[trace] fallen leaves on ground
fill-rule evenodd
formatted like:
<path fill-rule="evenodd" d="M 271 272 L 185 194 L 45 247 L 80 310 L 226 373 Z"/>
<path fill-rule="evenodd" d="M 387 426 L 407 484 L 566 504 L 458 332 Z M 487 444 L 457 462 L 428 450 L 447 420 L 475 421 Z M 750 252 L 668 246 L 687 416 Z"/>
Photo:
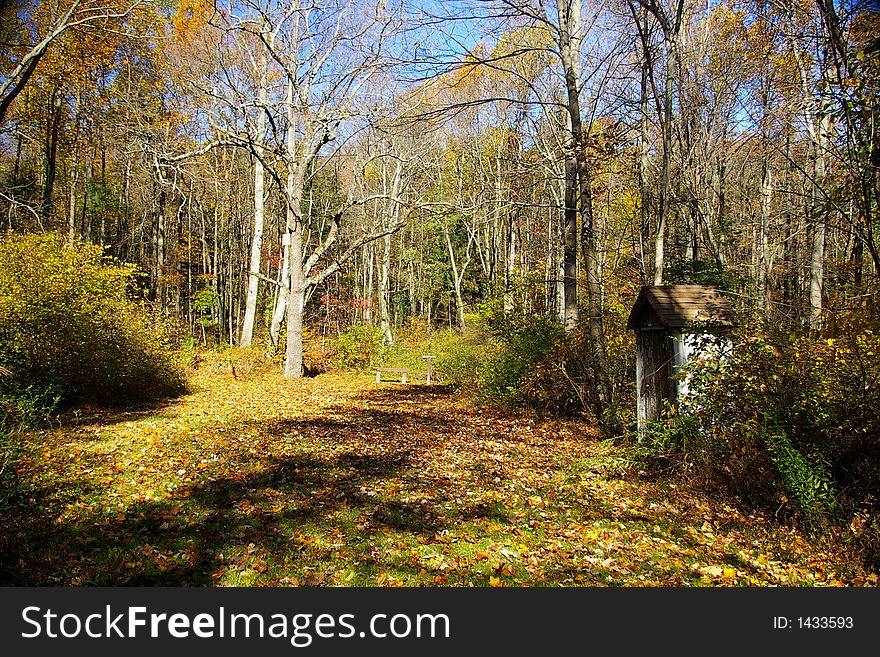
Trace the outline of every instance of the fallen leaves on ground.
<path fill-rule="evenodd" d="M 335 374 L 292 382 L 273 375 L 243 381 L 203 373 L 194 382 L 196 391 L 161 408 L 115 414 L 93 408 L 68 416 L 60 426 L 28 433 L 19 470 L 26 492 L 2 523 L 0 575 L 6 583 L 83 585 L 166 584 L 257 586 L 805 586 L 876 585 L 876 579 L 816 545 L 796 531 L 672 487 L 619 477 L 614 449 L 589 423 L 535 418 L 482 407 L 440 386 L 376 384 L 365 376 Z"/>

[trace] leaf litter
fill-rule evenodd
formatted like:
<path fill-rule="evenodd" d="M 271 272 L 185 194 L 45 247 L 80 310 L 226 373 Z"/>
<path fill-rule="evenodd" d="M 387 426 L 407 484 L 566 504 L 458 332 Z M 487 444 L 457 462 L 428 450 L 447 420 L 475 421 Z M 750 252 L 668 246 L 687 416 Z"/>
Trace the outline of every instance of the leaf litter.
<path fill-rule="evenodd" d="M 485 407 L 440 386 L 377 384 L 366 376 L 334 373 L 292 382 L 271 374 L 244 381 L 205 372 L 196 376 L 193 393 L 159 409 L 127 413 L 96 410 L 67 417 L 61 426 L 28 432 L 19 469 L 25 490 L 2 524 L 0 576 L 5 583 L 83 585 L 338 586 L 875 586 L 876 578 L 798 531 L 686 491 L 625 476 L 617 449 L 584 421 L 551 419 Z"/>

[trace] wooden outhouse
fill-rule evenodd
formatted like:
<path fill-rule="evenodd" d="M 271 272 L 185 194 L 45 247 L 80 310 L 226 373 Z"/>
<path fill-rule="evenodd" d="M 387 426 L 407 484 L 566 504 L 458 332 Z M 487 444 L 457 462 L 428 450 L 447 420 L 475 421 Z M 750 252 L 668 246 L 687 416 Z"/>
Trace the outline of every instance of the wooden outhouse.
<path fill-rule="evenodd" d="M 709 332 L 724 341 L 724 335 L 734 324 L 734 313 L 729 301 L 716 287 L 705 285 L 670 285 L 666 286 L 643 286 L 629 316 L 627 327 L 636 333 L 637 414 L 639 433 L 643 432 L 647 424 L 660 418 L 665 400 L 674 406 L 680 396 L 686 393 L 687 381 L 676 377 L 676 369 L 687 363 L 696 349 L 707 342 L 699 337 Z"/>

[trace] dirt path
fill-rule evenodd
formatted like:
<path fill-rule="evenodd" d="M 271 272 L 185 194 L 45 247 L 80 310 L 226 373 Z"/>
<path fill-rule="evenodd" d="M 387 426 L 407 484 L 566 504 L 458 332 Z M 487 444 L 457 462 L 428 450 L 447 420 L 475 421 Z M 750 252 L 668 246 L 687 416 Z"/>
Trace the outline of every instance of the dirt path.
<path fill-rule="evenodd" d="M 621 476 L 621 456 L 587 424 L 509 415 L 476 407 L 444 388 L 374 382 L 366 376 L 326 375 L 293 383 L 273 375 L 241 381 L 218 374 L 197 376 L 193 393 L 161 408 L 118 414 L 87 410 L 69 418 L 63 426 L 27 435 L 21 474 L 27 489 L 21 504 L 1 522 L 0 577 L 4 583 L 52 584 L 353 585 L 474 585 L 478 586 L 591 585 L 853 585 L 877 583 L 811 544 L 806 537 L 727 507 L 714 509 L 690 494 Z"/>

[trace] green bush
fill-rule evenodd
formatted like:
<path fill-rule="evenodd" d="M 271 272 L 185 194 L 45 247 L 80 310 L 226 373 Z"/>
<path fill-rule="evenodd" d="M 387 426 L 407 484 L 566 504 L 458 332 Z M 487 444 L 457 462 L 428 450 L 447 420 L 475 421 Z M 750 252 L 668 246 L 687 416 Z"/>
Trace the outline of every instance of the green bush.
<path fill-rule="evenodd" d="M 559 331 L 548 348 L 523 378 L 519 387 L 521 401 L 534 409 L 556 415 L 571 415 L 597 408 L 597 394 L 596 357 L 593 341 L 587 332 L 580 327 L 568 333 Z"/>
<path fill-rule="evenodd" d="M 732 354 L 700 360 L 689 367 L 691 394 L 682 407 L 694 422 L 687 426 L 691 449 L 712 480 L 723 481 L 740 498 L 774 511 L 787 508 L 813 527 L 833 521 L 845 525 L 860 517 L 859 526 L 876 527 L 880 512 L 880 418 L 876 404 L 880 391 L 880 337 L 869 328 L 856 333 L 819 338 L 805 335 L 761 334 L 751 331 L 735 338 Z M 880 565 L 880 553 L 875 549 L 869 560 Z M 880 545 L 880 534 L 871 540 L 862 537 L 867 544 Z"/>
<path fill-rule="evenodd" d="M 544 318 L 510 317 L 505 322 L 496 324 L 493 328 L 499 346 L 487 359 L 478 380 L 478 387 L 483 397 L 492 402 L 517 405 L 544 407 L 543 391 L 536 385 L 530 385 L 529 378 L 542 378 L 545 372 L 541 369 L 536 373 L 539 363 L 546 362 L 548 368 L 553 367 L 546 358 L 562 344 L 564 332 L 558 324 Z"/>
<path fill-rule="evenodd" d="M 481 327 L 477 326 L 468 329 L 464 336 L 454 330 L 444 330 L 433 333 L 427 345 L 423 348 L 423 352 L 433 354 L 437 356 L 432 365 L 437 374 L 438 379 L 459 389 L 466 389 L 475 379 L 486 358 L 487 350 L 487 337 L 483 332 Z"/>
<path fill-rule="evenodd" d="M 126 295 L 135 273 L 133 267 L 110 261 L 103 256 L 100 248 L 90 245 L 66 246 L 57 234 L 7 236 L 0 238 L 0 364 L 13 374 L 0 378 L 0 397 L 13 405 L 24 415 L 40 412 L 56 404 L 68 405 L 91 401 L 106 403 L 128 400 L 149 400 L 180 392 L 184 387 L 184 380 L 168 354 L 163 328 Z"/>
<path fill-rule="evenodd" d="M 17 433 L 0 428 L 0 513 L 5 513 L 7 508 L 19 489 L 19 483 L 15 465 L 19 448 L 19 438 Z"/>
<path fill-rule="evenodd" d="M 803 455 L 785 434 L 767 436 L 767 447 L 772 461 L 786 490 L 793 499 L 809 524 L 813 525 L 832 515 L 836 502 L 837 493 L 827 472 L 828 464 L 821 454 Z"/>
<path fill-rule="evenodd" d="M 498 343 L 497 351 L 488 359 L 479 378 L 479 385 L 484 397 L 492 401 L 531 408 L 540 412 L 556 415 L 594 414 L 606 430 L 615 431 L 628 424 L 633 397 L 634 357 L 631 333 L 625 329 L 625 314 L 612 307 L 605 316 L 604 369 L 601 365 L 600 351 L 586 321 L 581 322 L 574 330 L 566 331 L 554 320 L 529 316 L 494 317 L 490 322 Z M 599 396 L 600 375 L 604 375 L 605 398 Z"/>
<path fill-rule="evenodd" d="M 12 380 L 4 382 L 0 387 L 0 393 L 3 403 L 0 407 L 0 430 L 5 430 L 13 432 L 23 427 L 33 426 L 45 420 L 54 413 L 63 397 L 63 392 L 54 384 L 33 384 L 25 386 Z"/>
<path fill-rule="evenodd" d="M 386 349 L 384 343 L 381 329 L 375 326 L 353 325 L 344 330 L 334 341 L 331 348 L 334 353 L 334 359 L 340 367 L 355 369 L 362 369 L 377 365 L 381 360 Z"/>

